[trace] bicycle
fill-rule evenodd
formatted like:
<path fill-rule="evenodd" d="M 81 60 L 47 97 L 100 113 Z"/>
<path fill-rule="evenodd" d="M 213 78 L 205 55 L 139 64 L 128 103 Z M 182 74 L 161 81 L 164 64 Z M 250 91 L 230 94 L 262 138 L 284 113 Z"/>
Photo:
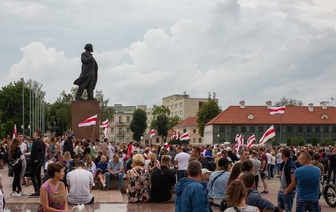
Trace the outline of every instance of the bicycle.
<path fill-rule="evenodd" d="M 335 186 L 331 184 L 327 184 L 326 181 L 326 175 L 325 177 L 324 175 L 323 180 L 320 184 L 320 188 L 319 197 L 319 199 L 322 194 L 327 204 L 331 207 L 336 207 L 336 188 Z"/>

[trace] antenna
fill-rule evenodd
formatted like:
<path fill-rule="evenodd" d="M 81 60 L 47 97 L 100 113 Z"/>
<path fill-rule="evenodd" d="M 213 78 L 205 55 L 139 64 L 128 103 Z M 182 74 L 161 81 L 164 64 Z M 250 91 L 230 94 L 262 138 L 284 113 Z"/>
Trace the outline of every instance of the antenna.
<path fill-rule="evenodd" d="M 208 98 L 211 98 L 211 92 L 208 92 Z"/>
<path fill-rule="evenodd" d="M 217 98 L 216 97 L 216 92 L 213 92 L 213 99 Z"/>

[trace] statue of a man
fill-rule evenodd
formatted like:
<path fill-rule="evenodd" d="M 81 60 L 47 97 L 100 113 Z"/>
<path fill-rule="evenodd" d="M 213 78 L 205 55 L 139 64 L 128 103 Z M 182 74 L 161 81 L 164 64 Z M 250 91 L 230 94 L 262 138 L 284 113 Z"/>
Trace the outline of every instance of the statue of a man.
<path fill-rule="evenodd" d="M 86 51 L 81 54 L 82 69 L 79 78 L 74 81 L 74 84 L 79 86 L 78 91 L 76 95 L 75 100 L 83 100 L 83 98 L 81 97 L 84 90 L 85 89 L 87 90 L 88 98 L 88 100 L 96 100 L 93 96 L 93 91 L 95 88 L 97 82 L 98 74 L 98 65 L 94 58 L 93 57 L 92 52 L 93 54 L 93 48 L 92 44 L 86 44 L 84 48 Z"/>

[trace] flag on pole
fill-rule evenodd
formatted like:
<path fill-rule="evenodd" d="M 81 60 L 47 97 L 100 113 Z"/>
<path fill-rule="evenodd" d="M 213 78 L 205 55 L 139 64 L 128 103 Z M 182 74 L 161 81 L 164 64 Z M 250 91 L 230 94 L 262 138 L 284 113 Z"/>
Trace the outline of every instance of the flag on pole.
<path fill-rule="evenodd" d="M 153 128 L 150 133 L 150 138 L 153 138 L 155 135 L 155 130 Z"/>
<path fill-rule="evenodd" d="M 247 141 L 247 148 L 249 148 L 249 149 L 253 147 L 255 139 L 256 139 L 255 135 L 253 135 L 249 137 Z"/>
<path fill-rule="evenodd" d="M 190 134 L 189 133 L 185 133 L 181 135 L 180 138 L 181 142 L 183 140 L 190 140 Z"/>
<path fill-rule="evenodd" d="M 174 131 L 174 132 L 171 137 L 171 140 L 176 140 L 178 138 L 175 130 Z"/>
<path fill-rule="evenodd" d="M 282 107 L 271 107 L 270 110 L 270 115 L 279 114 L 284 114 L 285 110 L 285 106 L 280 106 Z"/>
<path fill-rule="evenodd" d="M 234 149 L 238 151 L 240 142 L 240 136 L 241 135 L 237 134 L 235 140 L 235 144 Z"/>
<path fill-rule="evenodd" d="M 244 139 L 245 141 L 244 136 L 243 134 L 240 138 L 240 146 L 244 145 Z"/>
<path fill-rule="evenodd" d="M 16 138 L 17 136 L 17 132 L 16 123 L 14 126 L 12 139 Z"/>
<path fill-rule="evenodd" d="M 170 147 L 170 145 L 167 141 L 164 145 L 164 146 L 168 151 Z"/>
<path fill-rule="evenodd" d="M 263 144 L 269 140 L 271 138 L 275 136 L 275 132 L 273 124 L 264 134 L 260 140 L 259 139 L 259 144 Z"/>
<path fill-rule="evenodd" d="M 83 121 L 78 124 L 79 127 L 83 127 L 88 126 L 95 125 L 97 121 L 97 114 Z"/>
<path fill-rule="evenodd" d="M 100 128 L 104 128 L 109 127 L 109 123 L 108 119 L 103 122 L 102 123 L 100 126 Z"/>

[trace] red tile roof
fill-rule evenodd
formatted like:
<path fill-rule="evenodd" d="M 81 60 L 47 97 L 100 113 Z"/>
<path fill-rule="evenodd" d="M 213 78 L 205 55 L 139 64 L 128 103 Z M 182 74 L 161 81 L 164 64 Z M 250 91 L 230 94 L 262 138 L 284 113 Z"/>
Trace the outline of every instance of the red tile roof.
<path fill-rule="evenodd" d="M 195 116 L 191 116 L 186 119 L 182 121 L 176 125 L 175 126 L 175 127 L 190 126 L 198 126 L 197 121 L 197 117 Z"/>
<path fill-rule="evenodd" d="M 336 107 L 327 107 L 327 109 L 323 109 L 322 107 L 318 106 L 313 106 L 313 112 L 308 111 L 308 106 L 287 106 L 283 115 L 278 114 L 270 115 L 269 109 L 265 106 L 245 106 L 245 108 L 240 108 L 240 106 L 230 106 L 220 114 L 207 123 L 206 125 L 233 124 L 279 124 L 282 115 L 282 124 L 336 124 Z M 254 117 L 254 119 L 248 119 L 248 117 L 251 113 Z M 321 116 L 326 115 L 329 117 L 326 119 L 322 119 Z"/>

